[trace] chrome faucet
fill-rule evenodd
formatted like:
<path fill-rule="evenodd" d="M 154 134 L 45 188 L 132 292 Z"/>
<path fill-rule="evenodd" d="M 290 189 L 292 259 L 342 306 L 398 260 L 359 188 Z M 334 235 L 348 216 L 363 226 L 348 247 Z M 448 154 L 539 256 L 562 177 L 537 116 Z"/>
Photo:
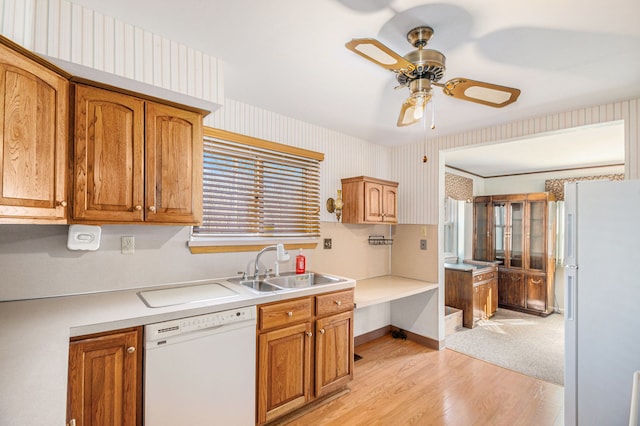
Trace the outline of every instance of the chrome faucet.
<path fill-rule="evenodd" d="M 278 244 L 276 245 L 268 246 L 259 251 L 256 257 L 255 262 L 253 279 L 256 280 L 259 278 L 259 261 L 262 254 L 268 251 L 276 251 L 276 258 L 277 262 L 283 262 L 289 260 L 289 253 L 284 251 L 284 244 Z"/>

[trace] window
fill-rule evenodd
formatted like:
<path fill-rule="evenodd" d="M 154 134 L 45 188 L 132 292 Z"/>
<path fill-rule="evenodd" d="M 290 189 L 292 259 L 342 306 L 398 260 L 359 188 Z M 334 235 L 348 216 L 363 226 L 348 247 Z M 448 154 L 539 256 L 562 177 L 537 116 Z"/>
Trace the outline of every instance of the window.
<path fill-rule="evenodd" d="M 458 205 L 457 201 L 450 197 L 445 198 L 444 213 L 444 253 L 445 257 L 456 257 L 458 252 L 457 248 L 458 234 Z"/>
<path fill-rule="evenodd" d="M 239 245 L 259 241 L 319 237 L 320 195 L 319 191 L 320 165 L 323 154 L 213 129 L 206 129 L 204 142 L 203 179 L 203 225 L 193 227 L 192 241 L 230 241 Z"/>

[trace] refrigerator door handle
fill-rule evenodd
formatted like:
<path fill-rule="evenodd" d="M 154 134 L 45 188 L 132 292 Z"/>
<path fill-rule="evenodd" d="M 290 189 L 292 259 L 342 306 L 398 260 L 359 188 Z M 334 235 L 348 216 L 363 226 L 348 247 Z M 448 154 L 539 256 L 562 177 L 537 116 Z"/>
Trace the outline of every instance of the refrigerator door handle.
<path fill-rule="evenodd" d="M 566 321 L 574 321 L 574 313 L 575 291 L 575 276 L 576 268 L 567 266 L 568 270 L 566 276 L 567 280 L 566 285 L 566 289 L 567 293 L 566 298 Z"/>

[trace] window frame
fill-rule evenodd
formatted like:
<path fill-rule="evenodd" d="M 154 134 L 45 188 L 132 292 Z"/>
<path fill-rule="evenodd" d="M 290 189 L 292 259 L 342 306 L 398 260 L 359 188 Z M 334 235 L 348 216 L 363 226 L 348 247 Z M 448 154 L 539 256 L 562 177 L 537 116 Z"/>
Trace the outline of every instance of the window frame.
<path fill-rule="evenodd" d="M 311 249 L 316 247 L 319 236 L 247 236 L 198 236 L 192 227 L 187 245 L 192 253 L 238 252 L 259 250 L 265 246 L 284 242 L 287 249 L 294 249 L 298 248 Z M 203 132 L 206 137 L 236 144 L 268 151 L 274 154 L 282 154 L 291 155 L 319 162 L 324 161 L 324 154 L 322 153 L 240 134 L 204 126 Z M 316 186 L 320 189 L 320 175 Z M 320 213 L 318 209 L 318 223 L 320 220 Z M 207 204 L 203 201 L 203 210 Z M 203 163 L 203 175 L 205 167 Z"/>

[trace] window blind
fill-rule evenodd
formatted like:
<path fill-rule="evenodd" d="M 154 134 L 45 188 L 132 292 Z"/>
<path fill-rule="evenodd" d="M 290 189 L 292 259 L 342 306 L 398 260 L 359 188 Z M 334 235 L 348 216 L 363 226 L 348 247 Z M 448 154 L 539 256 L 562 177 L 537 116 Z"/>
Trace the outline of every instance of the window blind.
<path fill-rule="evenodd" d="M 319 191 L 320 165 L 318 160 L 259 146 L 253 146 L 206 136 L 204 140 L 203 173 L 203 224 L 193 228 L 192 237 L 197 238 L 234 238 L 238 239 L 264 237 L 319 237 L 320 195 Z"/>

